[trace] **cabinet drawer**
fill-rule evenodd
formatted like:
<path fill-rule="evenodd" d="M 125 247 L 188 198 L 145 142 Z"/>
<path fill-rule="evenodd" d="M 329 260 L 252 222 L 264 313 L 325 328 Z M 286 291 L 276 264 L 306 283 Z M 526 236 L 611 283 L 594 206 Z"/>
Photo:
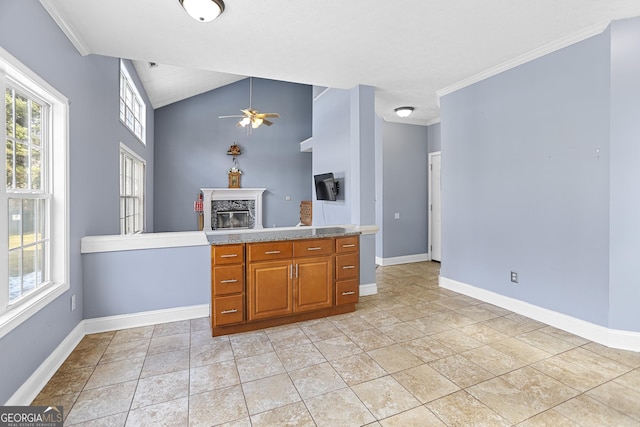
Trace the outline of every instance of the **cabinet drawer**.
<path fill-rule="evenodd" d="M 336 282 L 336 305 L 351 303 L 357 303 L 359 295 L 359 281 L 356 279 L 347 280 Z"/>
<path fill-rule="evenodd" d="M 216 245 L 212 246 L 212 255 L 213 263 L 217 265 L 226 264 L 231 264 L 240 263 L 244 262 L 244 245 L 240 244 L 238 245 Z"/>
<path fill-rule="evenodd" d="M 359 236 L 352 236 L 342 237 L 336 238 L 335 243 L 336 241 L 336 250 L 335 248 L 336 253 L 344 253 L 357 252 L 359 249 Z"/>
<path fill-rule="evenodd" d="M 255 243 L 248 245 L 248 262 L 291 258 L 293 253 L 293 244 L 290 242 L 279 242 L 259 243 Z"/>
<path fill-rule="evenodd" d="M 329 255 L 333 253 L 333 246 L 334 244 L 333 239 L 328 238 L 324 239 L 297 240 L 293 242 L 293 251 L 294 257 L 314 256 L 323 255 Z"/>
<path fill-rule="evenodd" d="M 218 326 L 242 322 L 244 319 L 244 295 L 233 295 L 235 296 L 218 297 L 214 299 L 214 305 L 213 309 L 214 315 L 214 326 Z"/>
<path fill-rule="evenodd" d="M 336 266 L 335 270 L 336 280 L 351 279 L 357 279 L 359 276 L 359 254 L 358 253 L 354 254 L 344 255 L 339 255 L 335 257 L 335 262 Z"/>
<path fill-rule="evenodd" d="M 217 267 L 213 267 L 213 281 L 214 295 L 216 296 L 236 293 L 240 293 L 244 291 L 244 265 L 242 264 L 229 266 Z"/>

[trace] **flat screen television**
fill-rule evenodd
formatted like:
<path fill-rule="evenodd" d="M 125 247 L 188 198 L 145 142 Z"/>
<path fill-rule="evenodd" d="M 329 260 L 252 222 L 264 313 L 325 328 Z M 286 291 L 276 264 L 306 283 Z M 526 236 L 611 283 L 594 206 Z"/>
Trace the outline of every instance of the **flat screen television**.
<path fill-rule="evenodd" d="M 317 200 L 324 200 L 335 201 L 338 192 L 335 179 L 333 173 L 325 173 L 323 174 L 315 175 L 314 177 L 316 192 L 316 196 Z"/>

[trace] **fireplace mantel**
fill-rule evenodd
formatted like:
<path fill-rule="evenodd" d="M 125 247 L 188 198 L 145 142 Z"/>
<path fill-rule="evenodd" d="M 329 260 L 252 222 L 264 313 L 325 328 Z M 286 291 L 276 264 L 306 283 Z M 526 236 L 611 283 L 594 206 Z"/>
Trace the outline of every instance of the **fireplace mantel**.
<path fill-rule="evenodd" d="M 211 225 L 211 202 L 217 200 L 253 200 L 255 203 L 255 229 L 262 229 L 262 196 L 266 188 L 201 188 L 203 198 L 204 230 L 208 231 L 212 230 Z"/>

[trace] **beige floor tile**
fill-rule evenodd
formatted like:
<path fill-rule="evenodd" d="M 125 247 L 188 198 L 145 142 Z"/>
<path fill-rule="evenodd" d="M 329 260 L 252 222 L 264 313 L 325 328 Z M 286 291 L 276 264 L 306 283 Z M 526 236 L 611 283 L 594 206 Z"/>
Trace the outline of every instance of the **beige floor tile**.
<path fill-rule="evenodd" d="M 277 350 L 311 343 L 311 341 L 303 331 L 301 328 L 296 327 L 283 330 L 274 330 L 272 333 L 267 330 L 267 334 L 273 346 Z"/>
<path fill-rule="evenodd" d="M 333 324 L 341 331 L 346 335 L 349 335 L 353 333 L 369 329 L 374 329 L 374 325 L 368 322 L 361 317 L 356 315 L 356 316 L 338 318 L 337 315 L 335 321 L 333 317 L 330 318 Z"/>
<path fill-rule="evenodd" d="M 211 334 L 211 330 L 210 328 L 206 330 L 191 331 L 191 335 L 190 346 L 192 348 L 207 345 L 211 345 L 219 343 L 230 343 L 230 336 L 226 335 L 213 337 Z"/>
<path fill-rule="evenodd" d="M 530 365 L 534 368 L 562 382 L 575 389 L 583 392 L 595 387 L 606 382 L 610 379 L 610 375 L 605 374 L 598 370 L 572 363 L 558 356 L 550 358 Z"/>
<path fill-rule="evenodd" d="M 397 343 L 405 342 L 423 337 L 428 334 L 418 329 L 414 328 L 406 323 L 395 323 L 395 324 L 387 326 L 380 327 L 379 330 L 388 337 Z"/>
<path fill-rule="evenodd" d="M 612 381 L 597 387 L 587 392 L 586 395 L 599 401 L 623 413 L 636 420 L 640 426 L 640 390 L 634 390 Z"/>
<path fill-rule="evenodd" d="M 286 372 L 283 365 L 275 352 L 270 352 L 254 356 L 236 359 L 236 363 L 241 382 L 247 382 Z"/>
<path fill-rule="evenodd" d="M 431 317 L 424 317 L 412 320 L 406 322 L 406 324 L 420 331 L 425 335 L 431 335 L 450 330 L 451 326 L 444 323 L 436 320 Z"/>
<path fill-rule="evenodd" d="M 375 418 L 350 388 L 343 389 L 308 399 L 304 402 L 312 416 L 314 421 L 318 427 L 358 427 L 375 421 Z"/>
<path fill-rule="evenodd" d="M 428 365 L 422 365 L 399 372 L 392 375 L 396 380 L 416 398 L 422 403 L 426 403 L 457 391 L 460 390 L 458 386 L 439 373 Z"/>
<path fill-rule="evenodd" d="M 99 364 L 95 369 L 86 384 L 84 390 L 93 389 L 134 380 L 137 380 L 140 376 L 144 360 L 142 357 L 137 359 L 124 360 L 103 364 Z"/>
<path fill-rule="evenodd" d="M 193 332 L 205 330 L 211 332 L 211 318 L 209 317 L 202 317 L 204 318 L 192 319 L 190 320 L 190 324 L 191 332 Z"/>
<path fill-rule="evenodd" d="M 413 408 L 420 406 L 420 402 L 391 376 L 386 376 L 363 383 L 351 387 L 356 394 L 373 415 L 379 420 L 392 416 Z"/>
<path fill-rule="evenodd" d="M 316 346 L 310 343 L 298 346 L 285 348 L 281 350 L 277 350 L 276 352 L 282 364 L 287 371 L 291 371 L 321 363 L 326 362 L 325 358 L 316 347 Z"/>
<path fill-rule="evenodd" d="M 603 356 L 597 354 L 582 347 L 579 347 L 558 355 L 556 357 L 587 369 L 597 370 L 600 373 L 610 379 L 614 378 L 631 371 L 632 369 L 626 365 L 622 364 Z"/>
<path fill-rule="evenodd" d="M 86 367 L 82 368 L 63 370 L 58 370 L 41 391 L 38 397 L 46 397 L 71 394 L 81 392 L 94 371 L 95 367 Z"/>
<path fill-rule="evenodd" d="M 115 344 L 127 342 L 132 341 L 138 341 L 144 339 L 150 339 L 153 334 L 154 326 L 153 325 L 149 326 L 139 327 L 116 331 L 116 332 L 111 341 L 111 344 Z"/>
<path fill-rule="evenodd" d="M 148 355 L 145 359 L 140 377 L 144 378 L 178 371 L 188 369 L 190 365 L 189 358 L 189 350 L 187 349 L 151 355 Z"/>
<path fill-rule="evenodd" d="M 419 406 L 419 407 L 403 412 L 380 421 L 380 425 L 384 427 L 446 427 L 446 425 L 424 406 Z"/>
<path fill-rule="evenodd" d="M 457 311 L 463 308 L 473 305 L 473 303 L 467 298 L 461 295 L 459 296 L 450 297 L 446 298 L 443 298 L 437 301 L 437 304 L 442 306 L 448 309 L 453 311 Z M 475 301 L 475 305 L 479 302 Z"/>
<path fill-rule="evenodd" d="M 458 328 L 466 326 L 471 324 L 478 323 L 477 321 L 470 318 L 457 313 L 453 311 L 443 311 L 430 316 L 435 320 L 439 321 L 452 328 Z"/>
<path fill-rule="evenodd" d="M 617 383 L 625 386 L 633 390 L 640 390 L 640 368 L 630 372 L 619 377 L 614 380 Z"/>
<path fill-rule="evenodd" d="M 367 351 L 382 347 L 388 346 L 394 344 L 394 341 L 390 338 L 376 329 L 370 329 L 350 334 L 350 339 L 358 345 L 362 350 Z"/>
<path fill-rule="evenodd" d="M 488 345 L 501 352 L 512 356 L 513 357 L 526 362 L 530 364 L 553 356 L 551 354 L 545 351 L 528 344 L 527 343 L 516 338 L 508 338 L 508 339 L 491 343 Z"/>
<path fill-rule="evenodd" d="M 460 354 L 488 371 L 496 375 L 501 375 L 505 373 L 525 366 L 528 363 L 501 352 L 487 345 Z"/>
<path fill-rule="evenodd" d="M 315 396 L 347 387 L 347 385 L 340 376 L 329 363 L 322 363 L 290 372 L 289 375 L 302 399 L 307 399 Z"/>
<path fill-rule="evenodd" d="M 345 334 L 337 337 L 315 342 L 314 344 L 327 360 L 330 361 L 356 354 L 362 353 L 362 349 L 358 346 L 350 339 Z"/>
<path fill-rule="evenodd" d="M 102 342 L 95 345 L 84 346 L 81 348 L 78 347 L 73 351 L 60 368 L 62 370 L 71 370 L 84 367 L 95 367 L 101 359 L 109 346 L 109 342 Z"/>
<path fill-rule="evenodd" d="M 235 357 L 238 358 L 253 356 L 274 351 L 274 349 L 267 335 L 262 331 L 243 334 L 238 334 L 230 337 L 230 341 Z"/>
<path fill-rule="evenodd" d="M 126 420 L 128 416 L 128 412 L 124 412 L 112 415 L 104 417 L 75 424 L 72 425 L 75 427 L 124 427 Z M 70 424 L 65 423 L 65 426 L 70 426 Z"/>
<path fill-rule="evenodd" d="M 250 415 L 254 415 L 266 411 L 290 404 L 301 400 L 300 396 L 291 380 L 287 374 L 281 374 L 274 376 L 265 378 L 251 382 L 242 384 L 242 388 Z"/>
<path fill-rule="evenodd" d="M 251 419 L 248 417 L 244 417 L 239 419 L 217 425 L 216 427 L 252 427 Z"/>
<path fill-rule="evenodd" d="M 231 360 L 203 366 L 190 369 L 190 387 L 189 394 L 193 395 L 205 392 L 229 387 L 241 383 L 235 361 Z"/>
<path fill-rule="evenodd" d="M 400 344 L 401 346 L 425 362 L 429 362 L 455 354 L 455 352 L 450 348 L 430 337 L 425 337 Z"/>
<path fill-rule="evenodd" d="M 356 355 L 335 360 L 330 362 L 333 367 L 340 375 L 345 382 L 350 386 L 384 376 L 389 374 L 366 353 L 361 353 Z"/>
<path fill-rule="evenodd" d="M 229 341 L 221 341 L 196 347 L 192 347 L 189 353 L 190 355 L 190 367 L 196 367 L 210 364 L 234 359 L 234 354 Z"/>
<path fill-rule="evenodd" d="M 561 414 L 582 426 L 607 427 L 637 427 L 639 422 L 598 401 L 585 395 L 581 395 L 559 405 L 554 409 Z"/>
<path fill-rule="evenodd" d="M 99 362 L 101 364 L 114 362 L 124 360 L 142 358 L 146 356 L 150 341 L 150 338 L 146 338 L 140 340 L 120 342 L 111 342 L 104 352 Z"/>
<path fill-rule="evenodd" d="M 316 426 L 311 415 L 303 402 L 298 402 L 284 406 L 252 416 L 250 425 L 253 427 L 271 427 L 275 426 L 284 427 L 314 427 Z"/>
<path fill-rule="evenodd" d="M 479 426 L 494 427 L 506 427 L 512 425 L 508 421 L 466 392 L 460 391 L 426 404 L 426 407 L 432 411 L 440 419 L 448 426 L 455 427 Z"/>
<path fill-rule="evenodd" d="M 536 327 L 504 317 L 495 317 L 497 318 L 490 319 L 481 323 L 494 329 L 508 336 L 514 336 L 523 334 L 531 331 L 537 329 Z"/>
<path fill-rule="evenodd" d="M 52 396 L 44 396 L 38 395 L 31 404 L 31 406 L 63 406 L 63 418 L 65 419 L 68 417 L 69 413 L 76 401 L 80 394 L 79 392 L 74 393 Z"/>
<path fill-rule="evenodd" d="M 189 370 L 187 369 L 181 371 L 173 372 L 141 379 L 139 380 L 131 407 L 133 409 L 170 401 L 175 401 L 176 399 L 187 398 L 189 394 Z"/>
<path fill-rule="evenodd" d="M 108 332 L 85 335 L 80 342 L 76 347 L 76 349 L 84 349 L 102 345 L 104 346 L 109 344 L 115 335 L 116 331 L 112 331 Z"/>
<path fill-rule="evenodd" d="M 327 320 L 323 320 L 315 323 L 310 323 L 301 325 L 301 328 L 309 338 L 312 342 L 324 340 L 344 335 L 340 330 L 333 325 L 334 324 Z"/>
<path fill-rule="evenodd" d="M 151 340 L 148 351 L 148 354 L 156 354 L 175 351 L 190 348 L 190 332 L 184 333 L 174 335 L 154 336 Z"/>
<path fill-rule="evenodd" d="M 479 305 L 468 305 L 470 306 L 454 310 L 459 314 L 479 322 L 485 321 L 499 316 Z"/>
<path fill-rule="evenodd" d="M 459 331 L 472 338 L 484 344 L 489 344 L 493 342 L 500 341 L 508 338 L 508 336 L 488 326 L 481 323 L 478 323 L 459 328 Z"/>
<path fill-rule="evenodd" d="M 458 386 L 462 388 L 466 388 L 476 384 L 493 378 L 495 375 L 479 366 L 463 356 L 457 354 L 448 357 L 430 362 L 429 365 Z"/>
<path fill-rule="evenodd" d="M 597 343 L 591 342 L 583 346 L 583 348 L 605 357 L 616 361 L 617 362 L 633 368 L 640 368 L 640 352 L 636 352 L 612 348 Z"/>
<path fill-rule="evenodd" d="M 561 339 L 577 346 L 580 346 L 588 343 L 590 341 L 569 332 L 550 326 L 546 326 L 537 330 L 557 338 Z"/>
<path fill-rule="evenodd" d="M 403 322 L 405 322 L 419 318 L 427 316 L 427 314 L 423 312 L 419 311 L 415 309 L 410 306 L 388 310 L 386 313 L 398 319 Z"/>
<path fill-rule="evenodd" d="M 202 393 L 197 395 L 190 396 L 189 401 L 189 427 L 208 427 L 246 418 L 248 415 L 247 407 L 243 393 L 240 385 L 214 391 Z"/>
<path fill-rule="evenodd" d="M 155 404 L 131 410 L 127 418 L 126 427 L 144 427 L 152 425 L 157 426 L 177 427 L 189 425 L 188 397 L 184 397 L 176 400 Z"/>
<path fill-rule="evenodd" d="M 423 360 L 418 357 L 398 344 L 394 344 L 394 345 L 377 349 L 367 352 L 380 366 L 388 372 L 391 373 L 397 372 L 423 364 Z"/>
<path fill-rule="evenodd" d="M 519 427 L 580 427 L 578 424 L 561 414 L 553 409 L 552 409 L 534 416 L 516 425 Z"/>
<path fill-rule="evenodd" d="M 480 347 L 484 345 L 483 343 L 463 333 L 456 329 L 447 331 L 432 335 L 430 337 L 436 340 L 455 351 L 456 353 L 465 351 Z"/>
<path fill-rule="evenodd" d="M 191 333 L 191 323 L 189 319 L 184 321 L 179 321 L 160 324 L 154 326 L 153 337 Z"/>
<path fill-rule="evenodd" d="M 87 421 L 112 415 L 128 411 L 130 407 L 137 384 L 136 380 L 127 382 L 90 390 L 86 390 L 81 393 L 72 408 L 66 420 L 66 424 L 70 425 L 76 423 Z"/>
<path fill-rule="evenodd" d="M 518 339 L 528 344 L 543 350 L 554 355 L 564 352 L 576 347 L 577 345 L 553 336 L 542 331 L 542 328 L 534 331 L 517 336 Z"/>

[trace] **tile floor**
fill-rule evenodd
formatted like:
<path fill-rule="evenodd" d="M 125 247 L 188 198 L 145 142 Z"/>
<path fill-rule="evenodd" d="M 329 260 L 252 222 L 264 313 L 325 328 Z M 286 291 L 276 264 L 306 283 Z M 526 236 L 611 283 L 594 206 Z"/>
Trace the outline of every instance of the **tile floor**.
<path fill-rule="evenodd" d="M 362 297 L 355 313 L 242 334 L 211 338 L 208 319 L 170 323 L 86 336 L 33 403 L 65 406 L 66 425 L 105 426 L 362 426 L 640 426 L 640 353 L 613 350 L 497 307 L 437 287 L 439 264 L 427 262 L 377 268 L 378 295 Z"/>

